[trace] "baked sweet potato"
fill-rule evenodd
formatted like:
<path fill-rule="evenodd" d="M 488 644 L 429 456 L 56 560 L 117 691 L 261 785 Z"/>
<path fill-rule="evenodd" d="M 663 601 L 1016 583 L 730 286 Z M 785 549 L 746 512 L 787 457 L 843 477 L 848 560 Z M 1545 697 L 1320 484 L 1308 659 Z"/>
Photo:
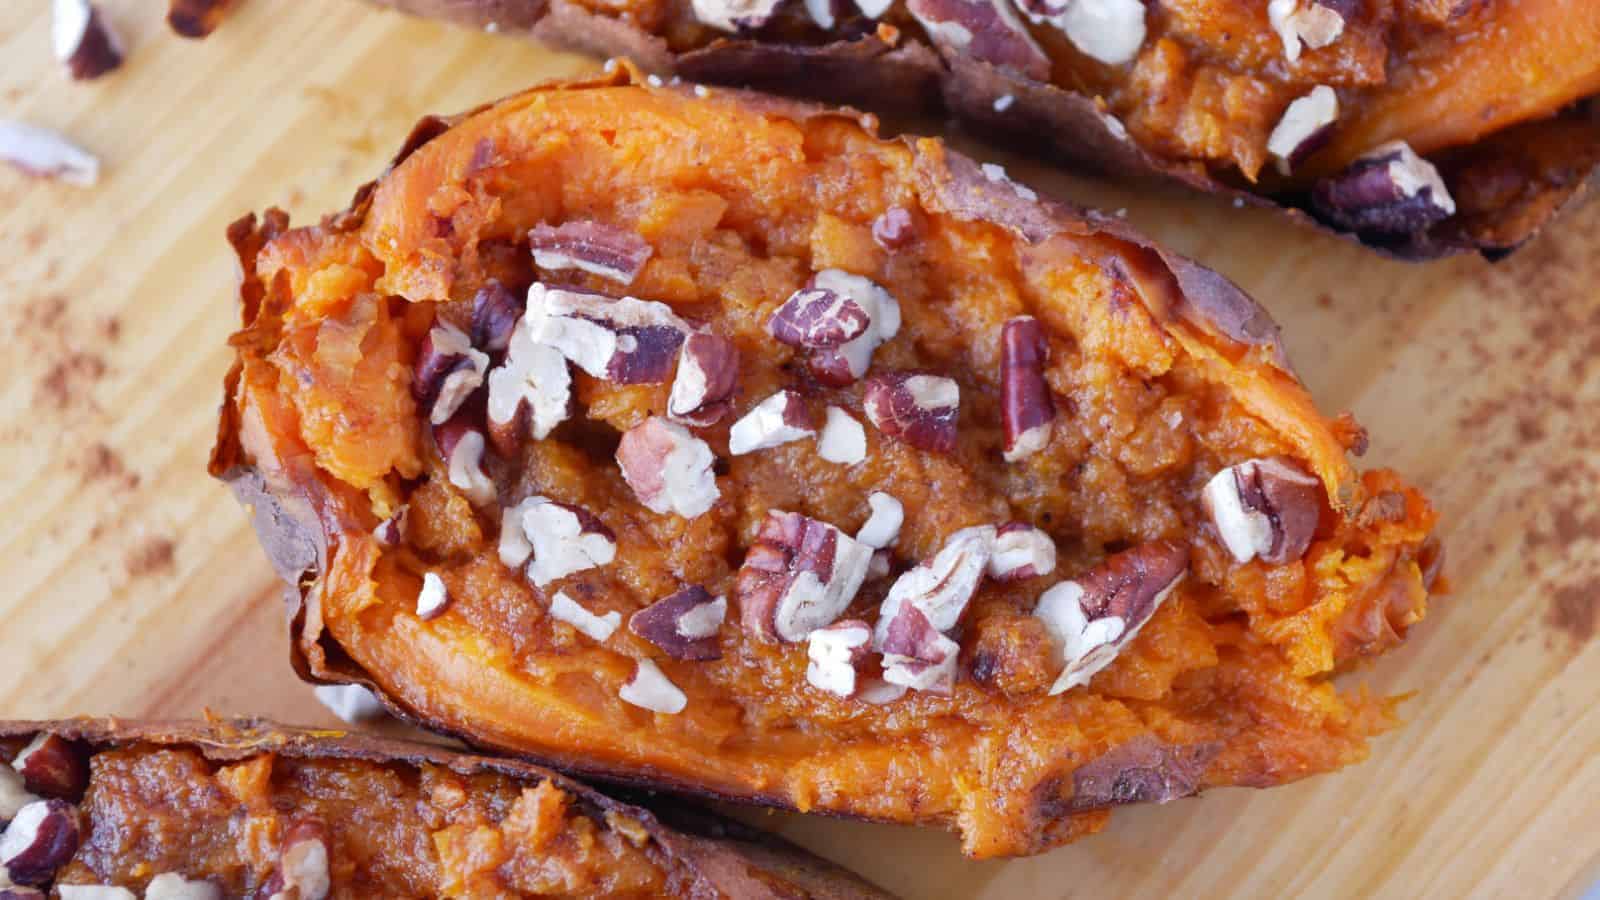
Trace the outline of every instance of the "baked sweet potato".
<path fill-rule="evenodd" d="M 70 900 L 219 900 L 223 897 L 273 898 L 606 896 L 637 897 L 883 898 L 889 896 L 860 879 L 771 836 L 693 811 L 652 813 L 527 763 L 465 754 L 440 747 L 340 732 L 291 729 L 256 720 L 176 722 L 77 719 L 51 722 L 0 722 L 0 896 L 12 900 L 50 895 Z"/>
<path fill-rule="evenodd" d="M 878 140 L 870 118 L 739 92 L 642 83 L 621 65 L 601 80 L 539 87 L 454 119 L 424 120 L 390 171 L 322 225 L 291 230 L 281 211 L 240 220 L 229 234 L 243 265 L 243 319 L 211 468 L 244 500 L 289 591 L 294 665 L 306 679 L 370 685 L 402 716 L 479 744 L 591 776 L 747 802 L 960 830 L 972 856 L 1034 853 L 1100 828 L 1113 804 L 1174 799 L 1213 785 L 1273 785 L 1354 762 L 1392 721 L 1390 700 L 1337 690 L 1328 678 L 1350 661 L 1393 647 L 1423 615 L 1438 556 L 1429 504 L 1391 472 L 1356 473 L 1345 456 L 1365 439 L 1351 419 L 1324 420 L 1290 369 L 1272 319 L 1223 277 L 1148 243 L 1117 220 L 1069 209 L 929 139 Z"/>
<path fill-rule="evenodd" d="M 886 109 L 947 109 L 986 136 L 1024 145 L 1073 164 L 1114 174 L 1166 178 L 1241 201 L 1281 206 L 1299 220 L 1344 233 L 1396 257 L 1425 258 L 1472 249 L 1497 257 L 1519 245 L 1580 191 L 1600 160 L 1600 125 L 1586 102 L 1600 90 L 1600 6 L 1586 0 L 1173 0 L 852 0 L 612 0 L 376 0 L 383 5 L 600 53 L 629 55 L 656 73 Z M 1470 199 L 1510 194 L 1521 199 L 1507 208 L 1470 206 Z M 1481 165 L 1455 165 L 1465 151 Z"/>

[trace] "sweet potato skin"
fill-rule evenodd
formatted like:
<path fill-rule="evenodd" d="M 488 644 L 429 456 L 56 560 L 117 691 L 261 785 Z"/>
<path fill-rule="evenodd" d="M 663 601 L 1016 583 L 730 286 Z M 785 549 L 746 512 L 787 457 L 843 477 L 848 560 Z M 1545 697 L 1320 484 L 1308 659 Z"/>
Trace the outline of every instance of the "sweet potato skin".
<path fill-rule="evenodd" d="M 652 809 L 625 803 L 553 771 L 518 760 L 475 755 L 438 746 L 341 731 L 297 729 L 258 719 L 215 719 L 204 721 L 143 721 L 112 718 L 79 718 L 49 721 L 0 721 L 0 741 L 48 733 L 88 745 L 92 752 L 135 744 L 193 749 L 212 762 L 231 763 L 263 753 L 305 760 L 349 760 L 386 764 L 441 766 L 463 776 L 489 772 L 534 785 L 548 780 L 601 820 L 610 812 L 637 821 L 687 875 L 688 895 L 772 898 L 810 897 L 819 900 L 868 900 L 893 896 L 856 876 L 774 836 L 696 810 L 667 807 Z"/>
<path fill-rule="evenodd" d="M 912 173 L 929 212 L 1002 228 L 1046 264 L 1065 244 L 1092 258 L 1103 253 L 1147 315 L 1192 356 L 1223 373 L 1242 404 L 1291 438 L 1323 483 L 1331 505 L 1345 515 L 1361 488 L 1344 456 L 1349 439 L 1324 426 L 1289 368 L 1276 327 L 1262 309 L 1218 274 L 1155 247 L 1120 222 L 1031 196 L 933 141 L 902 140 L 915 159 Z M 479 745 L 532 758 L 589 777 L 729 800 L 789 808 L 801 803 L 780 788 L 739 781 L 688 778 L 632 759 L 607 759 L 590 747 L 537 749 L 485 726 L 485 710 L 454 711 L 385 688 L 383 665 L 358 665 L 324 621 L 324 612 L 365 587 L 361 558 L 377 552 L 362 522 L 354 520 L 349 491 L 305 458 L 253 440 L 247 453 L 240 437 L 272 419 L 274 410 L 239 406 L 241 368 L 230 376 L 222 426 L 211 467 L 251 509 L 269 555 L 288 585 L 293 666 L 306 680 L 361 684 L 374 689 L 398 716 Z M 1036 852 L 1098 828 L 1111 804 L 1174 799 L 1228 778 L 1266 785 L 1295 776 L 1288 773 L 1241 775 L 1254 761 L 1221 755 L 1210 745 L 1135 746 L 1105 757 L 1075 805 L 1065 805 L 1048 790 L 1005 797 L 1019 819 L 1037 823 L 1022 844 L 1013 835 L 969 837 L 969 853 L 992 855 Z M 385 222 L 384 241 L 404 257 L 411 254 L 404 207 L 414 199 L 406 178 L 398 176 L 382 190 L 362 189 L 351 209 L 325 221 L 323 229 L 334 236 Z M 263 307 L 286 302 L 284 281 L 258 272 L 259 249 L 286 227 L 281 213 L 245 218 L 229 231 L 244 269 L 243 306 L 247 326 Z M 715 92 L 749 110 L 794 121 L 842 119 L 872 131 L 871 118 L 766 96 Z M 513 108 L 542 92 L 579 91 L 635 84 L 643 77 L 626 65 L 589 82 L 547 85 L 503 102 Z M 447 132 L 460 119 L 428 118 L 416 128 L 395 163 Z M 870 799 L 845 797 L 814 806 L 820 812 L 874 819 Z M 485 672 L 479 695 L 501 704 L 512 692 L 499 690 Z M 448 153 L 430 153 L 424 168 L 455 166 Z M 423 284 L 420 296 L 445 296 L 446 286 Z M 954 826 L 954 821 L 919 819 L 922 824 Z M 472 150 L 471 141 L 456 141 L 450 148 Z"/>
<path fill-rule="evenodd" d="M 1136 143 L 1093 99 L 959 55 L 937 53 L 927 45 L 883 25 L 877 32 L 816 45 L 785 42 L 781 37 L 721 38 L 703 47 L 674 52 L 665 40 L 621 19 L 599 15 L 564 0 L 369 0 L 407 13 L 524 35 L 555 45 L 601 55 L 626 55 L 649 71 L 707 83 L 747 87 L 890 112 L 946 111 L 980 133 L 1076 168 L 1117 177 L 1166 180 L 1237 203 L 1277 209 L 1297 224 L 1352 239 L 1391 258 L 1420 261 L 1471 252 L 1498 259 L 1530 240 L 1568 204 L 1581 198 L 1597 170 L 1600 124 L 1582 107 L 1557 117 L 1490 131 L 1446 158 L 1475 152 L 1480 165 L 1517 172 L 1519 204 L 1503 213 L 1482 209 L 1467 222 L 1450 219 L 1431 229 L 1398 235 L 1355 234 L 1315 214 L 1307 195 L 1291 192 L 1271 196 L 1240 188 L 1208 173 L 1200 164 L 1169 160 Z M 1405 96 L 1389 95 L 1367 131 L 1392 133 L 1406 111 Z M 1573 146 L 1575 129 L 1583 132 L 1582 144 L 1562 160 L 1540 155 L 1539 167 L 1516 149 L 1528 143 Z M 1461 190 L 1457 174 L 1444 164 L 1444 178 L 1454 193 Z M 1002 97 L 1012 98 L 1001 113 L 994 105 Z M 1517 140 L 1490 140 L 1511 132 Z"/>

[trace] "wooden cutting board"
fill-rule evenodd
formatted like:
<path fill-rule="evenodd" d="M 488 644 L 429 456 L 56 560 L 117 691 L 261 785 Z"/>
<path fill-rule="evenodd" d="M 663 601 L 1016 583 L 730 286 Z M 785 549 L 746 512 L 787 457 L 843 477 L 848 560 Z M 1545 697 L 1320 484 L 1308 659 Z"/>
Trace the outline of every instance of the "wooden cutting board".
<path fill-rule="evenodd" d="M 542 79 L 588 72 L 594 61 L 370 11 L 352 2 L 248 2 L 207 42 L 185 42 L 164 32 L 155 0 L 104 0 L 131 51 L 128 66 L 98 83 L 71 84 L 51 57 L 45 3 L 0 3 L 0 114 L 62 129 L 104 158 L 104 181 L 88 190 L 27 179 L 0 167 L 0 329 L 8 355 L 0 375 L 0 556 L 9 566 L 0 611 L 0 717 L 43 717 L 74 713 L 174 716 L 214 709 L 314 724 L 332 721 L 288 671 L 278 589 L 238 507 L 204 471 L 234 317 L 234 263 L 221 235 L 239 213 L 278 203 L 304 222 L 343 206 L 356 185 L 378 172 L 419 114 L 455 111 Z M 1600 647 L 1594 640 L 1600 573 L 1600 202 L 1569 217 L 1557 231 L 1497 267 L 1467 259 L 1421 266 L 1384 262 L 1343 243 L 1285 227 L 1274 216 L 1158 190 L 1132 191 L 1082 184 L 970 145 L 1042 189 L 1117 210 L 1160 238 L 1224 271 L 1276 311 L 1298 368 L 1326 411 L 1352 409 L 1373 434 L 1367 463 L 1396 466 L 1428 489 L 1443 513 L 1453 589 L 1403 649 L 1347 679 L 1382 692 L 1412 692 L 1405 728 L 1380 740 L 1366 765 L 1273 791 L 1218 790 L 1201 799 L 1118 812 L 1106 833 L 1034 859 L 969 863 L 947 835 L 782 815 L 750 814 L 908 897 L 1575 896 L 1600 872 Z"/>

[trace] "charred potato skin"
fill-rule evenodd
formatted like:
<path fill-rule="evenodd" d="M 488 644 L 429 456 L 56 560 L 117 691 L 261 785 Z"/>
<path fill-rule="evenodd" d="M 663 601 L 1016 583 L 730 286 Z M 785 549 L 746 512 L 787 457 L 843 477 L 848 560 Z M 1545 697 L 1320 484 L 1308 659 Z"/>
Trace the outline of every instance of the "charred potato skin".
<path fill-rule="evenodd" d="M 688 895 L 769 898 L 804 896 L 825 900 L 865 900 L 892 897 L 868 882 L 774 836 L 694 809 L 654 805 L 650 809 L 621 801 L 553 771 L 523 761 L 458 752 L 446 748 L 366 734 L 294 728 L 254 718 L 195 721 L 141 721 L 112 718 L 77 718 L 51 721 L 0 721 L 0 745 L 21 744 L 38 734 L 52 734 L 88 747 L 90 753 L 136 745 L 192 749 L 214 763 L 232 763 L 264 753 L 301 760 L 346 760 L 388 765 L 439 766 L 464 776 L 494 773 L 532 786 L 548 780 L 574 800 L 579 808 L 601 822 L 611 813 L 635 820 L 684 872 Z"/>
<path fill-rule="evenodd" d="M 1592 98 L 1552 118 L 1506 128 L 1470 145 L 1433 156 L 1453 194 L 1473 190 L 1476 180 L 1514 181 L 1515 204 L 1469 210 L 1427 229 L 1398 235 L 1349 232 L 1316 212 L 1308 194 L 1290 193 L 1272 197 L 1236 187 L 1191 164 L 1163 158 L 1136 143 L 1089 98 L 961 55 L 941 55 L 922 41 L 897 34 L 871 33 L 818 45 L 786 43 L 780 38 L 720 38 L 703 47 L 675 53 L 665 40 L 623 20 L 598 15 L 566 0 L 367 0 L 409 14 L 527 36 L 546 43 L 593 54 L 628 56 L 647 70 L 700 82 L 737 86 L 896 113 L 948 112 L 980 133 L 1074 168 L 1115 177 L 1169 181 L 1238 205 L 1274 209 L 1301 226 L 1346 238 L 1393 259 L 1417 262 L 1473 252 L 1497 261 L 1527 242 L 1586 193 L 1600 167 L 1600 131 Z M 994 106 L 1001 97 L 1011 97 L 1001 114 Z M 1585 140 L 1573 142 L 1573 130 L 1582 130 Z M 1564 157 L 1548 151 L 1565 147 Z"/>

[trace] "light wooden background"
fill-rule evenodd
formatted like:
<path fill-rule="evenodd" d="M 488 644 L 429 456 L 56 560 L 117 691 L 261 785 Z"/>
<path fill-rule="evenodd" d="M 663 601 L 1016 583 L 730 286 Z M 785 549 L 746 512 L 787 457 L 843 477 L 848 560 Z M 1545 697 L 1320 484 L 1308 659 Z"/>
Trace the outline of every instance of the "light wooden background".
<path fill-rule="evenodd" d="M 0 3 L 0 113 L 63 129 L 103 156 L 107 177 L 91 191 L 30 180 L 0 168 L 0 502 L 0 561 L 0 715 L 266 713 L 297 723 L 330 721 L 289 671 L 276 585 L 233 500 L 203 472 L 233 323 L 234 266 L 222 229 L 241 212 L 280 203 L 303 222 L 343 205 L 354 187 L 377 171 L 420 113 L 457 110 L 544 78 L 582 73 L 595 63 L 505 40 L 413 22 L 334 0 L 254 0 L 206 43 L 186 43 L 164 32 L 156 0 L 105 0 L 130 47 L 130 64 L 100 83 L 71 84 L 51 58 L 44 0 Z M 1105 834 L 1030 861 L 967 863 L 947 835 L 777 815 L 752 815 L 909 897 L 1575 896 L 1594 882 L 1600 863 L 1600 651 L 1593 638 L 1600 579 L 1600 202 L 1506 264 L 1461 260 L 1421 267 L 1382 262 L 1337 241 L 1286 229 L 1272 216 L 1162 192 L 1082 186 L 991 152 L 1038 186 L 1117 209 L 1168 242 L 1227 272 L 1276 311 L 1301 372 L 1328 412 L 1352 408 L 1373 433 L 1369 462 L 1397 466 L 1427 487 L 1442 510 L 1454 588 L 1405 648 L 1357 676 L 1385 692 L 1415 691 L 1405 729 L 1381 740 L 1367 765 L 1274 791 L 1226 790 L 1166 807 L 1121 811 Z"/>

